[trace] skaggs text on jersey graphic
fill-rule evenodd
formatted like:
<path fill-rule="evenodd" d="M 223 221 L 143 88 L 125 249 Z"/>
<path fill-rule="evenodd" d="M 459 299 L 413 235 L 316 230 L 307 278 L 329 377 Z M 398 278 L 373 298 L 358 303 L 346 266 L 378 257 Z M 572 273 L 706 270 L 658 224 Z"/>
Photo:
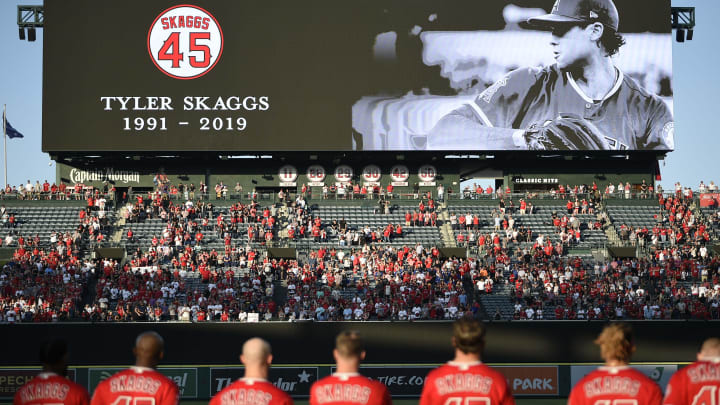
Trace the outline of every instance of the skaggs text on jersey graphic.
<path fill-rule="evenodd" d="M 222 30 L 214 16 L 202 8 L 192 5 L 178 5 L 167 9 L 158 15 L 150 27 L 148 34 L 147 44 L 149 55 L 155 66 L 168 76 L 178 79 L 194 79 L 202 76 L 209 72 L 218 62 L 222 54 L 224 40 Z"/>

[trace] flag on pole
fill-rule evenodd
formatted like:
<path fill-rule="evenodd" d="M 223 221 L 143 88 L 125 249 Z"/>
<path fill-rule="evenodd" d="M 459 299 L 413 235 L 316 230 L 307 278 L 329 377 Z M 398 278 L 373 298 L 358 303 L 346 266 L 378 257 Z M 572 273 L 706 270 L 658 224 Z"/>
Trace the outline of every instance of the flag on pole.
<path fill-rule="evenodd" d="M 18 131 L 13 127 L 12 126 L 5 116 L 3 116 L 6 135 L 10 138 L 24 138 L 24 135 Z"/>

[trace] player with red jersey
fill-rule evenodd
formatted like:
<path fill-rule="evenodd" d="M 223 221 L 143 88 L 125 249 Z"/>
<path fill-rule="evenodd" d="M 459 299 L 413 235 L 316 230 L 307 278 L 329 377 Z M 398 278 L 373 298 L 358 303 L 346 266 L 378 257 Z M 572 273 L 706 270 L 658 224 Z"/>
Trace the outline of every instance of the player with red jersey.
<path fill-rule="evenodd" d="M 268 380 L 269 370 L 272 360 L 271 347 L 265 340 L 258 338 L 252 338 L 244 343 L 240 359 L 245 368 L 245 375 L 215 395 L 208 405 L 238 405 L 251 404 L 274 405 L 293 405 L 293 400 L 288 394 L 277 388 Z"/>
<path fill-rule="evenodd" d="M 88 392 L 81 386 L 64 377 L 67 371 L 67 343 L 62 340 L 54 340 L 43 344 L 40 353 L 40 360 L 43 366 L 42 372 L 19 389 L 16 393 L 12 405 L 40 405 L 44 404 L 83 405 L 88 405 L 90 401 Z"/>
<path fill-rule="evenodd" d="M 605 361 L 605 365 L 590 373 L 580 380 L 572 390 L 567 405 L 660 405 L 662 401 L 662 393 L 660 387 L 652 380 L 640 372 L 628 366 L 630 358 L 635 350 L 631 327 L 626 324 L 612 324 L 605 327 L 595 342 L 601 348 L 601 356 Z"/>
<path fill-rule="evenodd" d="M 671 378 L 667 387 L 663 405 L 720 405 L 720 338 L 711 338 L 706 340 L 697 356 L 697 362 L 678 370 Z"/>
<path fill-rule="evenodd" d="M 164 342 L 162 337 L 155 332 L 143 332 L 138 336 L 133 350 L 136 360 L 135 366 L 117 373 L 103 381 L 96 388 L 92 398 L 91 405 L 177 405 L 179 401 L 179 390 L 175 383 L 167 377 L 155 370 L 156 366 L 164 356 Z"/>
<path fill-rule="evenodd" d="M 452 344 L 455 350 L 455 358 L 446 364 L 430 372 L 426 378 L 419 405 L 515 405 L 514 399 L 504 376 L 481 362 L 481 357 L 485 344 L 485 330 L 477 320 L 462 318 L 454 323 L 453 330 Z"/>
<path fill-rule="evenodd" d="M 336 339 L 336 344 L 333 353 L 337 366 L 335 373 L 314 383 L 311 389 L 310 405 L 391 405 L 392 401 L 389 393 L 384 384 L 365 377 L 359 374 L 359 365 L 365 357 L 364 343 L 357 331 L 346 331 L 339 334 Z"/>

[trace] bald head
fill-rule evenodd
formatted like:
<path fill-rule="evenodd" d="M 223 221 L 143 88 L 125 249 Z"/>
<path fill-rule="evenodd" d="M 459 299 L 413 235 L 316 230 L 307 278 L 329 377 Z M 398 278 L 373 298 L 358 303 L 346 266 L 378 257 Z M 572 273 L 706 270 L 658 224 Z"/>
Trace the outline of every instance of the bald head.
<path fill-rule="evenodd" d="M 268 359 L 271 355 L 271 345 L 266 341 L 258 337 L 252 338 L 246 341 L 243 346 L 241 360 L 246 366 L 253 365 L 268 364 Z"/>
<path fill-rule="evenodd" d="M 715 359 L 720 360 L 720 338 L 709 338 L 704 342 L 698 355 L 698 360 L 708 360 Z"/>
<path fill-rule="evenodd" d="M 258 337 L 250 339 L 244 343 L 240 360 L 245 366 L 245 378 L 256 378 L 267 379 L 268 377 L 269 369 L 272 362 L 271 345 L 266 341 Z"/>
<path fill-rule="evenodd" d="M 133 352 L 136 358 L 136 365 L 146 367 L 154 368 L 162 358 L 164 354 L 164 339 L 156 332 L 150 330 L 139 335 L 136 339 L 135 345 Z"/>

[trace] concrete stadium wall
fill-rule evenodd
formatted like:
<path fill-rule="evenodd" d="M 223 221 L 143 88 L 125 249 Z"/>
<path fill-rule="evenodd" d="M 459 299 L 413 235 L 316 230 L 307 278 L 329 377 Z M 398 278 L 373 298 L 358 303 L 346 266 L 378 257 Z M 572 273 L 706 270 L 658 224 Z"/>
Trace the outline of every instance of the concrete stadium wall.
<path fill-rule="evenodd" d="M 73 363 L 91 365 L 127 364 L 132 361 L 131 348 L 137 335 L 145 330 L 155 330 L 166 338 L 165 364 L 223 364 L 236 362 L 243 341 L 254 336 L 261 336 L 272 343 L 276 361 L 286 364 L 332 363 L 331 349 L 337 332 L 350 328 L 359 330 L 366 338 L 369 363 L 434 363 L 447 361 L 453 354 L 450 345 L 451 323 L 442 322 L 292 323 L 216 323 L 198 324 L 176 323 L 117 323 L 97 324 L 77 323 L 0 325 L 0 334 L 8 344 L 0 345 L 0 358 L 3 365 L 36 365 L 36 353 L 40 343 L 50 337 L 63 337 L 71 343 Z M 484 357 L 487 362 L 561 363 L 600 362 L 599 352 L 592 342 L 604 325 L 604 322 L 570 321 L 516 322 L 487 323 L 487 346 Z M 684 321 L 633 322 L 638 348 L 633 360 L 643 362 L 674 362 L 691 361 L 705 337 L 718 336 L 720 322 Z"/>

